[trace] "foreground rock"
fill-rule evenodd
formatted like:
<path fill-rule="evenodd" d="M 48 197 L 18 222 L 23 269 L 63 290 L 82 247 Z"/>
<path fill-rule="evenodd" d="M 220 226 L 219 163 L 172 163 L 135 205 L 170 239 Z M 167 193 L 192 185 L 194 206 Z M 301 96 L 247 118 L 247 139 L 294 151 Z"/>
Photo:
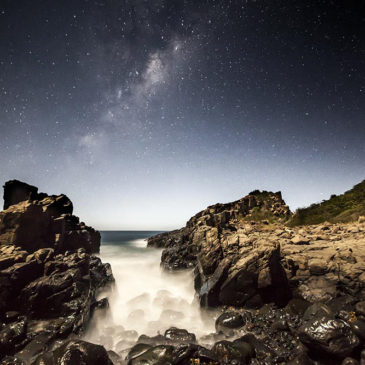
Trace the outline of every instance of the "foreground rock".
<path fill-rule="evenodd" d="M 11 359 L 6 360 L 6 356 L 14 356 L 21 362 L 30 363 L 36 360 L 39 355 L 60 344 L 68 338 L 82 333 L 94 310 L 104 306 L 105 298 L 100 305 L 96 298 L 98 293 L 112 284 L 114 279 L 109 264 L 103 264 L 98 257 L 91 256 L 89 252 L 98 252 L 100 243 L 100 233 L 79 222 L 78 218 L 72 215 L 72 203 L 65 195 L 49 196 L 37 193 L 37 189 L 23 183 L 13 181 L 6 184 L 4 196 L 6 210 L 0 212 L 0 356 L 10 363 Z M 79 350 L 70 350 L 76 347 L 86 349 L 89 345 L 79 343 L 66 351 L 72 359 Z"/>

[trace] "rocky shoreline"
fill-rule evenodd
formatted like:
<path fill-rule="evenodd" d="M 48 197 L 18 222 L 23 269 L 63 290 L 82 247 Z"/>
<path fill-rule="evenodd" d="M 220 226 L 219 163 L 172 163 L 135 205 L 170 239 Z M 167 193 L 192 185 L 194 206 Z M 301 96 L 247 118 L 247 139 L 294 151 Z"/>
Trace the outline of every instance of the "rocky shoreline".
<path fill-rule="evenodd" d="M 105 327 L 109 337 L 129 336 L 128 348 L 119 350 L 84 341 L 83 336 L 94 314 L 108 314 L 108 298 L 99 294 L 113 288 L 114 280 L 110 265 L 102 263 L 96 255 L 100 246 L 100 234 L 74 216 L 72 203 L 65 195 L 53 196 L 38 192 L 37 188 L 15 180 L 4 184 L 4 209 L 0 214 L 0 364 L 38 365 L 75 364 L 115 365 L 266 364 L 365 364 L 365 218 L 359 218 L 356 222 L 297 227 L 288 227 L 285 223 L 293 215 L 279 193 L 255 191 L 238 201 L 211 206 L 192 217 L 182 229 L 160 234 L 149 239 L 148 246 L 164 248 L 161 258 L 161 266 L 165 271 L 194 270 L 196 294 L 202 308 L 202 316 L 208 309 L 208 320 L 215 321 L 215 332 L 199 338 L 185 329 L 173 327 L 155 336 L 139 335 L 134 331 L 126 331 L 121 326 Z"/>
<path fill-rule="evenodd" d="M 356 222 L 331 224 L 326 223 L 313 226 L 289 227 L 284 224 L 291 214 L 280 193 L 262 192 L 256 191 L 236 202 L 211 206 L 192 217 L 182 229 L 161 234 L 151 238 L 147 244 L 151 247 L 164 247 L 160 265 L 166 270 L 194 269 L 196 293 L 203 307 L 218 307 L 228 312 L 227 316 L 242 316 L 240 323 L 225 341 L 237 338 L 250 344 L 255 351 L 256 357 L 248 363 L 343 364 L 358 364 L 365 344 L 365 319 L 363 310 L 365 302 L 365 219 L 361 217 Z M 234 360 L 234 345 L 223 342 L 222 346 L 229 362 Z M 265 352 L 259 349 L 267 346 Z"/>
<path fill-rule="evenodd" d="M 100 259 L 92 254 L 99 252 L 100 240 L 100 233 L 80 222 L 77 217 L 72 215 L 73 207 L 71 202 L 65 195 L 53 196 L 38 192 L 37 188 L 18 181 L 10 181 L 4 185 L 4 211 L 0 212 L 0 359 L 3 364 L 59 364 L 61 358 L 74 358 L 63 363 L 71 364 L 82 363 L 75 360 L 78 353 L 84 353 L 84 358 L 99 356 L 109 359 L 104 348 L 83 342 L 78 339 L 86 327 L 94 311 L 107 306 L 107 297 L 97 301 L 98 292 L 112 286 L 114 279 L 109 265 L 102 263 Z M 107 364 L 107 361 L 99 362 L 94 361 L 85 363 Z"/>

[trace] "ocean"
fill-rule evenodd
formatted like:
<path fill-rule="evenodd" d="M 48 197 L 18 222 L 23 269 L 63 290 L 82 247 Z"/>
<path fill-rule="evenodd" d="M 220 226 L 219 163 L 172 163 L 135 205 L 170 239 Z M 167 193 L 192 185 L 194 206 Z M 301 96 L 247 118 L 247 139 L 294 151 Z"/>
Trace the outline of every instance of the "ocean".
<path fill-rule="evenodd" d="M 195 333 L 198 338 L 214 331 L 214 320 L 207 320 L 195 297 L 193 271 L 170 273 L 163 271 L 160 267 L 161 249 L 147 248 L 147 238 L 159 233 L 155 231 L 101 231 L 102 242 L 100 252 L 100 257 L 104 263 L 110 262 L 115 280 L 115 288 L 112 293 L 102 293 L 100 297 L 107 295 L 109 299 L 110 309 L 107 315 L 96 315 L 86 335 L 87 340 L 104 345 L 109 350 L 121 351 L 131 346 L 141 334 L 154 336 L 173 326 L 186 329 L 191 332 Z"/>

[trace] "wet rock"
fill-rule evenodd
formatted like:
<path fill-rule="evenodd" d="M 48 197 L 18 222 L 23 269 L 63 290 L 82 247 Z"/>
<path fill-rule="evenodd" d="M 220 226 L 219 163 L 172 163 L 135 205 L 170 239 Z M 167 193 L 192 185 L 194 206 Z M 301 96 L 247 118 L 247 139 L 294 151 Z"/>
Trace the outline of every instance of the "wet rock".
<path fill-rule="evenodd" d="M 185 345 L 181 345 L 175 348 L 173 352 L 172 359 L 173 357 L 172 365 L 190 365 L 195 363 L 200 364 L 218 364 L 218 359 L 216 355 L 211 351 L 201 346 L 194 344 L 189 344 Z"/>
<path fill-rule="evenodd" d="M 357 320 L 350 322 L 351 328 L 353 332 L 357 335 L 362 342 L 363 344 L 365 341 L 365 321 L 361 320 Z"/>
<path fill-rule="evenodd" d="M 63 345 L 59 348 L 52 352 L 45 353 L 38 357 L 34 365 L 41 365 L 45 364 L 50 365 L 60 365 L 58 364 L 67 365 L 83 364 L 94 365 L 113 365 L 113 364 L 109 357 L 107 352 L 104 347 L 83 341 L 77 340 L 79 341 L 70 341 Z"/>
<path fill-rule="evenodd" d="M 307 309 L 310 305 L 310 302 L 300 298 L 292 298 L 288 303 L 286 307 L 286 310 L 290 313 L 294 314 L 295 315 L 303 315 Z"/>
<path fill-rule="evenodd" d="M 198 263 L 195 269 L 195 276 L 194 283 L 195 289 L 199 295 L 200 301 L 201 306 L 206 307 L 213 307 L 217 306 L 221 303 L 219 298 L 220 294 L 220 288 L 221 286 L 227 278 L 227 274 L 230 266 L 231 265 L 230 261 L 227 259 L 221 261 L 212 275 L 208 276 L 204 276 L 203 270 L 199 262 Z"/>
<path fill-rule="evenodd" d="M 126 357 L 126 360 L 130 360 L 135 358 L 146 352 L 146 351 L 152 347 L 151 345 L 142 343 L 138 343 L 131 348 Z"/>
<path fill-rule="evenodd" d="M 241 327 L 245 325 L 245 321 L 241 314 L 240 314 L 236 312 L 225 312 L 218 317 L 215 323 L 215 327 L 217 332 L 227 333 L 231 331 L 232 329 L 236 329 Z"/>
<path fill-rule="evenodd" d="M 304 321 L 308 321 L 318 317 L 330 317 L 330 318 L 334 317 L 334 314 L 330 308 L 330 307 L 325 304 L 320 303 L 316 303 L 311 305 L 310 305 L 304 313 L 303 318 Z"/>
<path fill-rule="evenodd" d="M 274 358 L 277 354 L 271 349 L 261 340 L 257 338 L 252 334 L 247 334 L 239 338 L 240 341 L 247 343 L 251 345 L 251 347 L 255 349 L 256 357 L 259 360 L 263 360 L 269 358 Z"/>
<path fill-rule="evenodd" d="M 355 309 L 357 314 L 360 315 L 365 316 L 365 301 L 361 301 L 361 302 L 356 303 Z"/>
<path fill-rule="evenodd" d="M 180 329 L 175 327 L 172 327 L 165 331 L 164 337 L 169 340 L 170 340 L 175 343 L 194 343 L 196 342 L 196 338 L 195 334 L 191 333 L 184 329 Z"/>
<path fill-rule="evenodd" d="M 140 343 L 152 345 L 157 345 L 170 344 L 171 341 L 166 339 L 164 336 L 159 334 L 155 336 L 153 336 L 151 337 L 143 334 L 138 338 L 137 342 Z"/>
<path fill-rule="evenodd" d="M 174 347 L 166 345 L 159 345 L 149 349 L 140 355 L 128 361 L 128 365 L 166 365 L 171 364 L 173 359 L 173 355 Z"/>
<path fill-rule="evenodd" d="M 319 316 L 304 323 L 299 329 L 299 339 L 313 351 L 318 351 L 332 355 L 343 357 L 350 355 L 356 347 L 358 347 L 360 343 L 359 339 L 353 332 L 350 326 L 343 321 L 322 316 Z"/>
<path fill-rule="evenodd" d="M 348 357 L 346 358 L 342 361 L 341 365 L 359 365 L 359 363 L 356 359 Z"/>
<path fill-rule="evenodd" d="M 123 365 L 124 363 L 123 359 L 115 352 L 111 350 L 107 351 L 108 356 L 111 361 L 113 365 Z"/>
<path fill-rule="evenodd" d="M 0 364 L 3 365 L 28 365 L 25 362 L 20 359 L 16 357 L 10 356 L 5 356 L 7 357 L 3 358 Z"/>
<path fill-rule="evenodd" d="M 109 309 L 109 303 L 108 298 L 103 298 L 93 303 L 91 308 L 94 312 L 95 310 L 102 311 L 107 311 L 105 310 Z"/>
<path fill-rule="evenodd" d="M 27 323 L 26 318 L 23 318 L 17 321 L 3 326 L 0 331 L 0 354 L 7 354 L 13 354 L 16 350 L 17 346 L 21 344 L 21 342 L 25 339 L 26 335 Z M 0 355 L 0 360 L 2 356 Z"/>
<path fill-rule="evenodd" d="M 239 339 L 232 342 L 228 341 L 220 341 L 215 344 L 212 349 L 212 352 L 215 353 L 220 363 L 225 364 L 230 364 L 235 361 L 239 364 L 248 364 L 250 360 L 255 354 L 253 347 L 249 343 L 245 342 Z"/>
<path fill-rule="evenodd" d="M 303 353 L 297 356 L 293 359 L 288 362 L 287 361 L 287 365 L 316 365 L 316 364 L 307 354 Z"/>

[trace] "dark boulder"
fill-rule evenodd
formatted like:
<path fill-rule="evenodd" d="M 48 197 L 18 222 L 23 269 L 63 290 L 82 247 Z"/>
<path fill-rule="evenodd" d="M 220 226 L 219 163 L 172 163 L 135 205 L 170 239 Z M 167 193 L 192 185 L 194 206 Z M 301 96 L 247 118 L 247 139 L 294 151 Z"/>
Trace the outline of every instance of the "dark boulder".
<path fill-rule="evenodd" d="M 139 356 L 144 353 L 153 346 L 143 343 L 138 343 L 132 347 L 129 351 L 127 357 L 126 355 L 126 360 L 131 360 Z"/>
<path fill-rule="evenodd" d="M 140 355 L 128 361 L 128 365 L 167 365 L 172 364 L 174 347 L 167 345 L 157 345 L 159 346 L 152 347 Z"/>
<path fill-rule="evenodd" d="M 14 354 L 19 347 L 22 343 L 22 342 L 26 337 L 27 321 L 25 317 L 18 319 L 18 321 L 11 323 L 3 325 L 0 330 L 0 360 L 1 358 L 1 354 Z"/>
<path fill-rule="evenodd" d="M 242 315 L 236 312 L 225 312 L 218 317 L 215 323 L 215 326 L 217 333 L 228 333 L 232 331 L 232 329 L 236 329 L 241 327 L 245 325 L 245 321 Z"/>
<path fill-rule="evenodd" d="M 175 327 L 172 327 L 165 331 L 164 337 L 168 340 L 170 340 L 174 343 L 194 343 L 196 342 L 196 338 L 195 334 L 191 333 L 184 329 L 180 329 Z"/>
<path fill-rule="evenodd" d="M 362 343 L 364 343 L 365 341 L 365 321 L 361 320 L 356 320 L 352 322 L 349 322 L 354 333 L 358 336 Z"/>
<path fill-rule="evenodd" d="M 232 342 L 224 340 L 219 342 L 215 343 L 212 349 L 212 352 L 215 353 L 218 359 L 221 364 L 230 364 L 234 362 L 238 365 L 242 364 L 248 364 L 251 358 L 255 356 L 255 352 L 253 347 L 248 343 L 239 339 Z"/>
<path fill-rule="evenodd" d="M 349 325 L 343 321 L 323 316 L 319 316 L 317 317 L 305 322 L 298 330 L 300 340 L 313 351 L 317 351 L 331 355 L 342 357 L 348 356 L 359 346 L 360 342 L 358 337 L 354 333 Z"/>
<path fill-rule="evenodd" d="M 74 365 L 78 364 L 83 365 L 113 365 L 113 364 L 109 357 L 107 352 L 103 346 L 97 345 L 80 340 L 76 341 L 69 341 L 57 349 L 52 352 L 45 353 L 39 356 L 33 365 Z"/>
<path fill-rule="evenodd" d="M 325 304 L 321 303 L 314 303 L 307 308 L 303 315 L 303 320 L 305 321 L 309 321 L 313 319 L 323 317 L 334 318 L 334 314 L 331 309 L 330 307 Z"/>
<path fill-rule="evenodd" d="M 205 348 L 201 346 L 194 344 L 188 344 L 184 345 L 180 345 L 176 347 L 172 355 L 173 359 L 172 364 L 175 365 L 181 365 L 202 364 L 218 364 L 218 359 L 216 355 L 212 351 Z"/>

